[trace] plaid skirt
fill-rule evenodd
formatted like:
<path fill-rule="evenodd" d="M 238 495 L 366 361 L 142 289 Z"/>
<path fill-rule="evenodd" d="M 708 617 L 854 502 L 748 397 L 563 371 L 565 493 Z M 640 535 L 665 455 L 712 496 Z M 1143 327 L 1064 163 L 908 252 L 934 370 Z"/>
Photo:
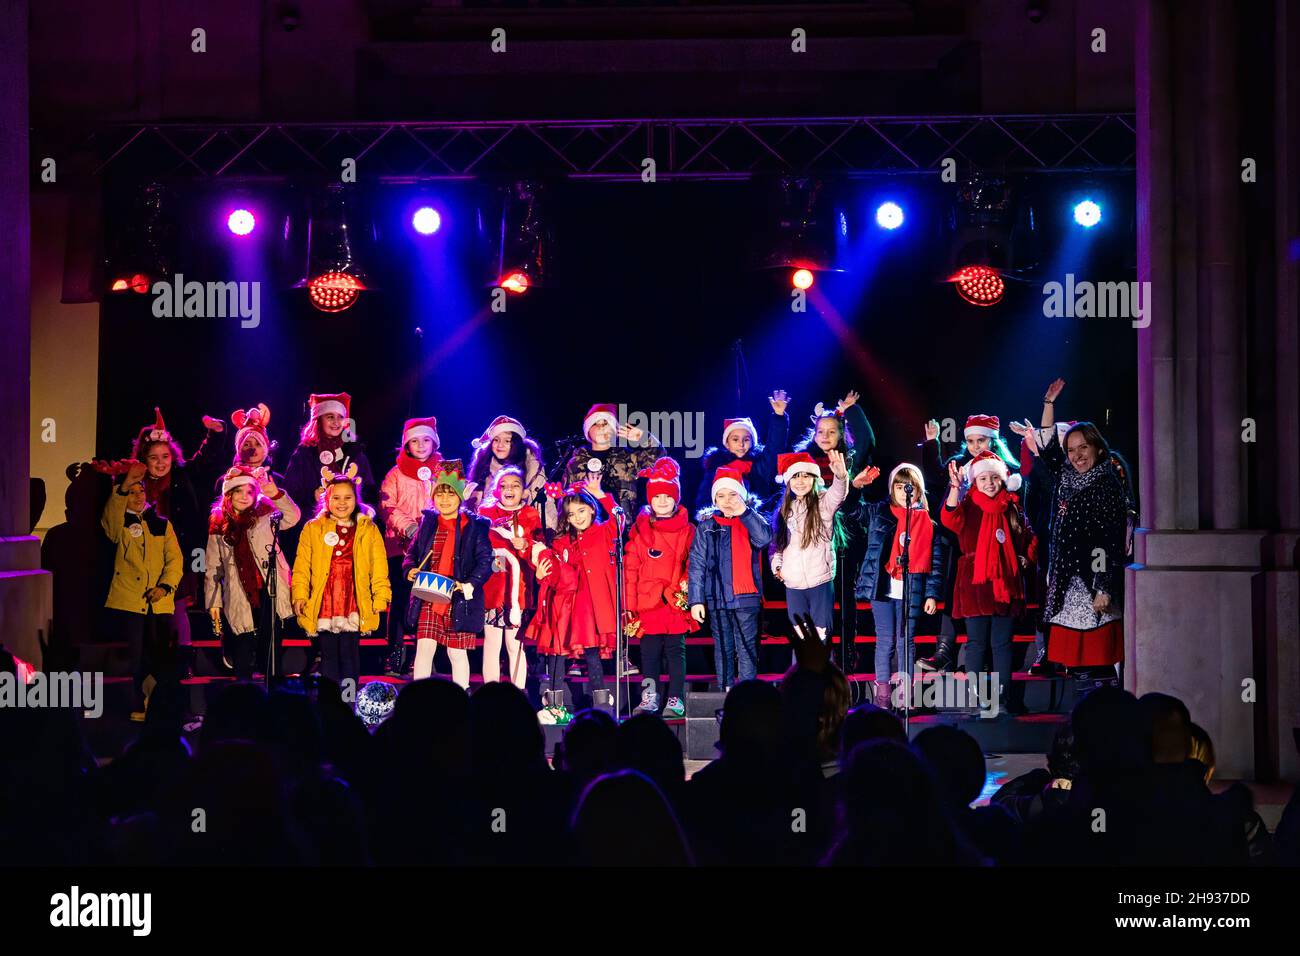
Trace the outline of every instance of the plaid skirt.
<path fill-rule="evenodd" d="M 418 619 L 416 634 L 417 641 L 421 639 L 430 639 L 449 648 L 460 649 L 470 649 L 476 646 L 477 634 L 470 632 L 460 632 L 451 629 L 451 613 L 436 613 L 430 603 L 424 602 Z"/>

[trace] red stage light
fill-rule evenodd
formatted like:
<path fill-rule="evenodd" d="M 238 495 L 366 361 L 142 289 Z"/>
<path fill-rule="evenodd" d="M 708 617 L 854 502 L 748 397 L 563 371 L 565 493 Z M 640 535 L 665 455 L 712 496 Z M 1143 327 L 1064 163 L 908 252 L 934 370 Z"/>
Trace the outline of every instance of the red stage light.
<path fill-rule="evenodd" d="M 151 284 L 148 276 L 141 274 L 134 274 L 130 279 L 131 290 L 139 294 L 144 294 L 148 292 Z"/>
<path fill-rule="evenodd" d="M 359 292 L 366 287 L 354 276 L 339 272 L 328 272 L 312 279 L 308 283 L 309 296 L 312 303 L 317 309 L 327 312 L 340 312 L 352 306 L 356 302 Z"/>
<path fill-rule="evenodd" d="M 981 265 L 973 265 L 964 267 L 950 277 L 948 281 L 955 283 L 958 294 L 966 301 L 977 306 L 991 306 L 1002 300 L 1005 289 L 1004 283 L 998 272 L 990 267 Z"/>
<path fill-rule="evenodd" d="M 514 294 L 521 294 L 527 291 L 530 285 L 530 281 L 525 272 L 517 271 L 509 274 L 499 281 L 499 286 Z"/>
<path fill-rule="evenodd" d="M 794 287 L 802 290 L 806 290 L 814 284 L 814 275 L 812 271 L 802 268 L 795 271 L 792 275 L 791 280 Z"/>

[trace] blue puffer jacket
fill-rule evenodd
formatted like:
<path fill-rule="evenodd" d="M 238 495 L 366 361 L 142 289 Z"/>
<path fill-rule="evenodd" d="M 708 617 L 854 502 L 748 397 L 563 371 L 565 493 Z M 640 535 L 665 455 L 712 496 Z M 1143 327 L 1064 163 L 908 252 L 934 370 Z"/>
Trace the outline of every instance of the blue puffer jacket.
<path fill-rule="evenodd" d="M 457 535 L 453 560 L 453 576 L 454 581 L 473 584 L 473 597 L 467 601 L 459 590 L 453 596 L 451 607 L 451 627 L 457 632 L 481 633 L 484 628 L 484 602 L 483 589 L 492 572 L 493 555 L 488 533 L 490 522 L 485 518 L 462 512 L 468 519 Z M 438 524 L 438 513 L 431 508 L 422 512 L 420 525 L 403 561 L 403 575 L 421 563 L 432 547 Z M 406 615 L 406 626 L 413 631 L 417 625 L 423 602 L 412 595 L 409 602 Z M 426 563 L 423 570 L 431 570 Z"/>
<path fill-rule="evenodd" d="M 751 550 L 751 573 L 760 593 L 737 598 L 732 589 L 731 528 L 714 521 L 717 508 L 706 508 L 699 512 L 697 531 L 691 548 L 688 569 L 688 604 L 703 604 L 711 608 L 732 609 L 754 606 L 761 603 L 762 578 L 760 558 L 770 542 L 772 534 L 767 518 L 756 510 L 752 496 L 750 506 L 739 516 L 749 534 Z"/>
<path fill-rule="evenodd" d="M 865 556 L 856 579 L 855 591 L 857 599 L 873 601 L 888 597 L 888 575 L 883 571 L 892 547 L 893 537 L 899 526 L 899 520 L 891 513 L 889 501 L 864 503 L 859 513 L 860 524 L 866 530 L 867 544 Z M 935 573 L 912 575 L 909 595 L 912 615 L 919 616 L 923 602 L 927 597 L 942 601 L 944 577 L 942 571 L 947 560 L 948 540 L 935 525 L 933 537 L 931 566 Z"/>

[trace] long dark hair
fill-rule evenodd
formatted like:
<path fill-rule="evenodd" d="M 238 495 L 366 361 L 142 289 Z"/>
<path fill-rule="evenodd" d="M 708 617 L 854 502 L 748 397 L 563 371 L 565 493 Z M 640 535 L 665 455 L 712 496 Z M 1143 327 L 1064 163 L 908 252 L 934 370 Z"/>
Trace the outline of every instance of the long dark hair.
<path fill-rule="evenodd" d="M 517 433 L 507 432 L 510 437 L 510 451 L 503 464 L 518 467 L 523 476 L 525 487 L 529 482 L 527 462 L 528 452 L 531 451 L 539 469 L 544 469 L 541 450 L 535 441 L 529 438 L 521 438 Z M 490 440 L 475 450 L 468 469 L 468 480 L 475 482 L 480 488 L 484 487 L 489 476 L 494 454 Z"/>
<path fill-rule="evenodd" d="M 589 506 L 593 512 L 593 525 L 599 522 L 598 517 L 602 510 L 595 498 L 585 491 L 567 493 L 559 500 L 557 508 L 557 524 L 555 534 L 556 539 L 565 536 L 573 537 L 575 530 L 570 525 L 568 519 L 567 508 L 570 503 L 580 503 Z"/>
<path fill-rule="evenodd" d="M 817 452 L 809 452 L 815 458 L 823 453 L 820 447 L 815 445 L 815 439 L 817 428 L 822 420 L 829 419 L 836 421 L 839 431 L 839 439 L 836 449 L 842 453 L 848 463 L 852 463 L 853 444 L 850 440 L 845 419 L 841 415 L 829 412 L 818 417 L 807 431 L 804 436 L 793 448 L 793 452 L 806 452 L 812 447 L 817 447 Z"/>
<path fill-rule="evenodd" d="M 836 548 L 843 544 L 843 531 L 839 511 L 834 516 L 829 534 L 822 524 L 819 505 L 821 495 L 826 493 L 826 488 L 820 478 L 814 478 L 814 484 L 805 497 L 806 509 L 803 527 L 800 531 L 800 545 L 806 548 L 817 542 L 828 541 Z M 791 542 L 792 536 L 789 521 L 794 503 L 799 499 L 788 484 L 780 505 L 773 513 L 772 524 L 774 530 L 772 554 L 782 552 Z"/>

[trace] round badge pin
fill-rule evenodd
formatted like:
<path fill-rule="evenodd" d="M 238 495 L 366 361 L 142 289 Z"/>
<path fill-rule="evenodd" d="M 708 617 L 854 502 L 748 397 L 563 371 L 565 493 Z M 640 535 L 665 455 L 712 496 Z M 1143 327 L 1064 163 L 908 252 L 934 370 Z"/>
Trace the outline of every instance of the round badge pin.
<path fill-rule="evenodd" d="M 1003 529 L 998 528 L 995 533 L 995 537 L 999 544 L 1005 543 L 1006 539 L 1006 535 Z"/>
<path fill-rule="evenodd" d="M 139 538 L 143 534 L 143 530 L 141 526 L 137 524 L 130 527 L 128 532 L 132 538 Z"/>
<path fill-rule="evenodd" d="M 323 464 L 331 464 L 334 460 L 333 452 L 327 450 L 323 450 L 318 454 L 319 461 Z"/>
<path fill-rule="evenodd" d="M 417 477 L 421 480 L 426 481 L 430 480 L 432 476 L 432 472 L 430 468 L 426 466 L 421 466 L 417 471 Z"/>
<path fill-rule="evenodd" d="M 330 531 L 325 534 L 323 539 L 325 544 L 332 547 L 338 544 L 339 540 L 339 536 L 335 531 Z"/>

